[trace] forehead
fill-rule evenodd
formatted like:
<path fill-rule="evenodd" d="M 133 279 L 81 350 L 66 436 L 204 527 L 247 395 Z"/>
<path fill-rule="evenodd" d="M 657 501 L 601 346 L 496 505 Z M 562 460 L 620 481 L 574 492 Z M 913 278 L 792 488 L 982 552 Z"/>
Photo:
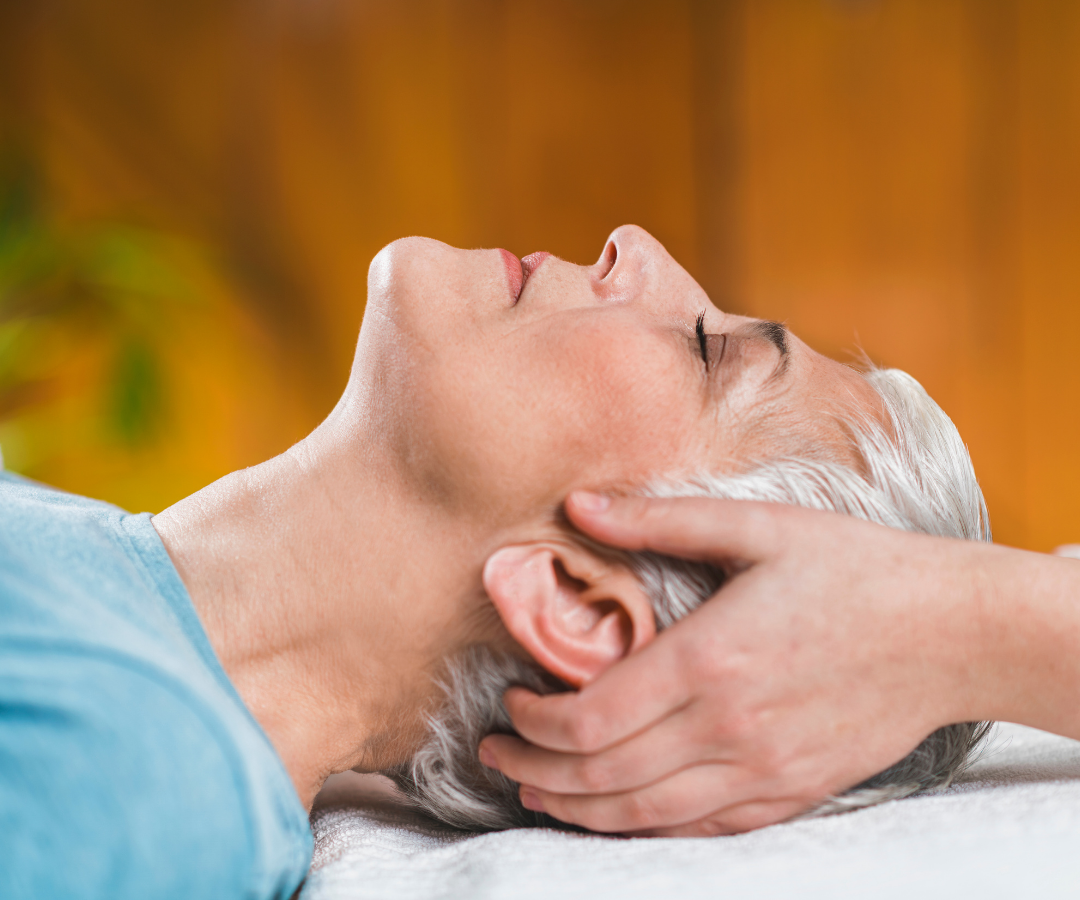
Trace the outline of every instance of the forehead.
<path fill-rule="evenodd" d="M 865 418 L 882 425 L 888 425 L 888 416 L 882 397 L 860 370 L 854 366 L 845 364 L 814 351 L 796 337 L 793 342 L 799 349 L 799 366 L 805 368 L 805 374 L 801 381 L 800 389 L 806 396 L 806 405 L 815 405 L 828 409 L 832 414 L 849 418 Z"/>
<path fill-rule="evenodd" d="M 881 396 L 860 371 L 816 352 L 789 331 L 787 365 L 774 376 L 760 379 L 740 395 L 728 398 L 706 417 L 705 429 L 715 437 L 707 442 L 711 465 L 734 471 L 756 461 L 788 456 L 832 462 L 861 469 L 864 463 L 855 445 L 853 426 L 865 422 L 888 426 L 888 416 Z M 752 325 L 762 320 L 740 318 L 742 323 Z M 720 431 L 727 432 L 726 441 L 715 438 Z M 736 438 L 732 454 L 732 432 Z"/>

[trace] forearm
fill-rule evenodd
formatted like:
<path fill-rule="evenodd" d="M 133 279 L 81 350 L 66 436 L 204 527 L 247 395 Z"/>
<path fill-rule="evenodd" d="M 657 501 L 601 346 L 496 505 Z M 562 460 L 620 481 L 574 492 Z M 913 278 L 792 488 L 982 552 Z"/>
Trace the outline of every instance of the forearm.
<path fill-rule="evenodd" d="M 972 638 L 982 645 L 971 649 L 971 678 L 982 682 L 973 686 L 973 719 L 993 719 L 1020 723 L 1080 739 L 1080 561 L 995 546 L 983 548 L 969 561 L 974 607 Z"/>

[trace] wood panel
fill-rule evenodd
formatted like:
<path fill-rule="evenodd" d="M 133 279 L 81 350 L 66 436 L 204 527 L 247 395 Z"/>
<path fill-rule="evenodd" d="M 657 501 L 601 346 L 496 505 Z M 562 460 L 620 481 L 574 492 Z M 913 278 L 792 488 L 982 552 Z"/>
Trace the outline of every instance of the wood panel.
<path fill-rule="evenodd" d="M 286 445 L 326 413 L 345 375 L 362 309 L 367 262 L 383 243 L 405 234 L 423 233 L 466 246 L 504 245 L 521 254 L 542 248 L 588 263 L 612 227 L 631 220 L 653 231 L 722 304 L 786 320 L 815 347 L 842 358 L 858 345 L 879 362 L 911 370 L 954 417 L 971 446 L 999 539 L 1039 548 L 1080 538 L 1076 343 L 1080 335 L 1080 169 L 1080 6 L 1068 0 L 470 0 L 160 2 L 55 0 L 6 8 L 2 107 L 45 158 L 57 203 L 69 221 L 125 216 L 189 236 L 210 249 L 250 326 L 234 339 L 260 360 L 215 380 L 222 402 L 263 437 L 250 441 L 199 436 L 226 413 L 201 416 L 197 401 L 176 424 L 173 473 L 186 457 L 199 477 L 249 462 Z M 151 453 L 120 481 L 71 464 L 61 475 L 70 487 L 136 504 L 141 496 L 157 505 L 193 485 L 161 474 Z M 285 407 L 266 398 L 291 390 Z"/>

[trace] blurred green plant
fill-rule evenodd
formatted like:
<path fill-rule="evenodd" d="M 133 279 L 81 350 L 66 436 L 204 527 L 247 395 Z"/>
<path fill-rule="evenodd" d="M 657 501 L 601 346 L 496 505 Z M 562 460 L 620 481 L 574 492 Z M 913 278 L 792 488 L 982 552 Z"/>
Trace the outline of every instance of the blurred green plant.
<path fill-rule="evenodd" d="M 73 390 L 94 422 L 98 440 L 132 449 L 148 446 L 160 436 L 169 416 L 165 350 L 179 319 L 197 305 L 197 292 L 190 287 L 170 252 L 170 239 L 153 231 L 113 221 L 68 226 L 52 215 L 42 183 L 28 155 L 10 151 L 0 154 L 0 425 L 41 420 L 42 413 L 71 399 Z"/>

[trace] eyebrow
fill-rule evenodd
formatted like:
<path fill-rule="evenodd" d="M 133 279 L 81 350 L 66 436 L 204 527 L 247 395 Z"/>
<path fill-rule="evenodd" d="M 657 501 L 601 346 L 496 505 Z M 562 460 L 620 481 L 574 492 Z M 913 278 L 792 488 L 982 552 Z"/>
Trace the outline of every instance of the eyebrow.
<path fill-rule="evenodd" d="M 772 343 L 778 350 L 780 358 L 776 367 L 769 377 L 770 380 L 781 377 L 787 370 L 789 361 L 789 355 L 788 330 L 783 323 L 769 320 L 765 320 L 754 323 L 749 330 L 757 336 Z"/>

